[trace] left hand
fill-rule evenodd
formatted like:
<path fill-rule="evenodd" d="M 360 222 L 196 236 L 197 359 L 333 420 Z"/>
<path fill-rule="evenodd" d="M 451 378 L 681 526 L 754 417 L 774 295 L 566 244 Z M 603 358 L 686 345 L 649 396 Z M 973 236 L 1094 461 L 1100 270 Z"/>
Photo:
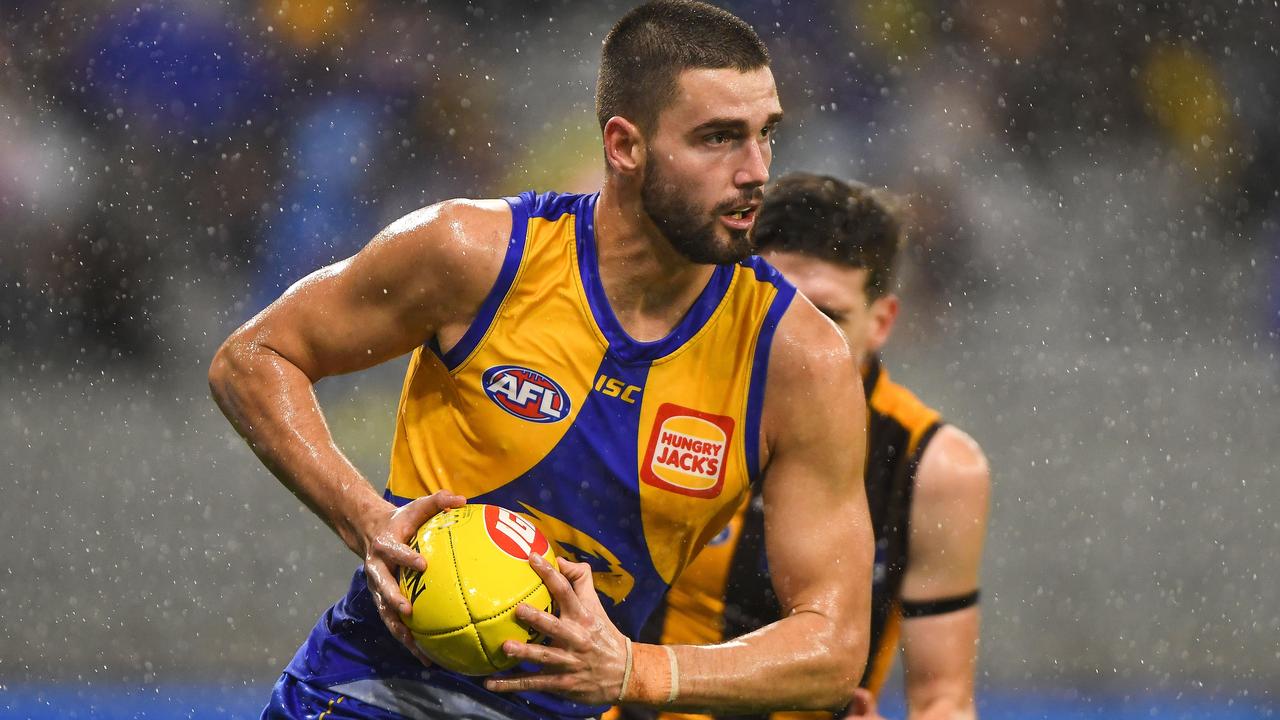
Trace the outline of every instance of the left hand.
<path fill-rule="evenodd" d="M 538 672 L 486 680 L 485 687 L 494 692 L 538 691 L 554 693 L 574 701 L 589 704 L 607 704 L 616 702 L 620 695 L 626 660 L 626 645 L 624 636 L 609 619 L 594 588 L 589 564 L 558 560 L 559 571 L 538 554 L 532 554 L 529 562 L 549 590 L 560 611 L 557 617 L 524 604 L 517 607 L 516 616 L 522 622 L 547 636 L 551 641 L 549 645 L 532 644 L 508 640 L 501 649 L 510 656 L 540 665 Z"/>

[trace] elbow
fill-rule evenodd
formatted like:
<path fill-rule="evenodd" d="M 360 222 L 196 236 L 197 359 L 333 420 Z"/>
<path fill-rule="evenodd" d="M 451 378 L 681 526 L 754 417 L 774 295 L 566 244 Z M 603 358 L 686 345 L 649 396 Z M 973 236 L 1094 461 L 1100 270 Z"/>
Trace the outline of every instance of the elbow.
<path fill-rule="evenodd" d="M 850 704 L 865 670 L 868 661 L 869 639 L 865 628 L 858 629 L 858 623 L 845 623 L 849 627 L 843 631 L 834 628 L 824 649 L 825 660 L 822 664 L 820 675 L 823 679 L 820 690 L 811 697 L 812 709 L 842 710 Z"/>
<path fill-rule="evenodd" d="M 211 361 L 208 372 L 208 381 L 211 397 L 225 411 L 234 386 L 238 378 L 246 377 L 251 353 L 248 343 L 242 336 L 242 332 L 238 331 L 225 340 L 215 353 Z"/>
<path fill-rule="evenodd" d="M 219 399 L 221 389 L 231 374 L 229 353 L 225 341 L 214 354 L 208 370 L 208 383 L 211 395 L 215 401 Z"/>

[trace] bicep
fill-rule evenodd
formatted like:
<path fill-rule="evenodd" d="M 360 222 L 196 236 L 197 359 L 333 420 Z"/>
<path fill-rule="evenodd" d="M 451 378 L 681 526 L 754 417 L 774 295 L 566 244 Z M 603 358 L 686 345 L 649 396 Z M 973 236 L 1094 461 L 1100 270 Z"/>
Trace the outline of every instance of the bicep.
<path fill-rule="evenodd" d="M 820 333 L 799 343 L 808 346 L 808 353 L 793 352 L 771 363 L 766 396 L 766 422 L 774 431 L 765 437 L 769 452 L 763 487 L 767 557 L 776 592 L 785 616 L 805 609 L 853 617 L 865 613 L 873 548 L 873 542 L 862 477 L 865 458 L 866 409 L 857 369 L 837 333 L 828 337 Z"/>
<path fill-rule="evenodd" d="M 986 460 L 977 444 L 962 431 L 948 425 L 939 431 L 924 453 L 917 476 L 910 517 L 907 565 L 900 594 L 905 602 L 928 604 L 940 603 L 969 595 L 978 589 L 982 551 L 985 534 L 990 481 Z M 908 702 L 916 718 L 916 710 L 934 707 L 948 709 L 944 717 L 965 716 L 971 712 L 979 635 L 980 606 L 975 604 L 960 609 L 903 619 L 901 640 Z"/>
<path fill-rule="evenodd" d="M 982 553 L 986 530 L 990 483 L 987 462 L 979 447 L 969 436 L 953 426 L 945 426 L 937 432 L 924 453 L 917 475 L 910 513 L 907 562 L 901 592 L 903 600 L 927 602 L 952 598 L 972 592 L 978 587 Z"/>
<path fill-rule="evenodd" d="M 465 319 L 479 305 L 502 260 L 493 250 L 506 246 L 500 240 L 504 230 L 492 218 L 496 208 L 490 205 L 482 212 L 477 204 L 463 209 L 444 203 L 413 213 L 388 227 L 353 257 L 318 270 L 297 283 L 244 328 L 252 342 L 286 358 L 313 379 L 361 370 L 409 352 L 433 336 L 443 325 Z M 482 252 L 459 252 L 457 234 L 462 231 L 477 235 L 471 240 Z"/>

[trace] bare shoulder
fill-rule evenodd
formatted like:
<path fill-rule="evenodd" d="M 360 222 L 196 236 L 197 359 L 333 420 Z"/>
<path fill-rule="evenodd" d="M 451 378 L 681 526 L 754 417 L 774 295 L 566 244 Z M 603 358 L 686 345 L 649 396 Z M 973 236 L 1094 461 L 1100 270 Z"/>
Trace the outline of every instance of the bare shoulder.
<path fill-rule="evenodd" d="M 452 200 L 415 211 L 390 224 L 353 256 L 316 271 L 294 284 L 283 296 L 235 333 L 229 343 L 237 347 L 246 343 L 268 347 L 303 370 L 311 379 L 360 370 L 411 351 L 437 333 L 470 322 L 500 274 L 512 222 L 506 201 Z"/>
<path fill-rule="evenodd" d="M 850 384 L 857 376 L 855 364 L 850 350 L 839 328 L 821 313 L 805 298 L 797 293 L 791 305 L 783 316 L 774 335 L 770 354 L 769 377 L 770 386 L 777 383 L 794 391 L 816 383 L 823 385 L 840 381 Z"/>
<path fill-rule="evenodd" d="M 954 426 L 943 426 L 925 449 L 917 475 L 910 511 L 908 555 L 901 593 L 905 600 L 926 601 L 968 593 L 978 586 L 983 549 L 986 533 L 990 482 L 987 461 L 979 446 L 970 436 Z"/>
<path fill-rule="evenodd" d="M 776 447 L 778 440 L 789 436 L 829 441 L 832 433 L 850 432 L 865 421 L 865 402 L 853 356 L 840 330 L 801 295 L 797 294 L 775 331 L 770 352 L 764 413 L 765 448 Z"/>
<path fill-rule="evenodd" d="M 398 280 L 402 291 L 411 296 L 416 295 L 438 307 L 455 310 L 450 315 L 465 314 L 481 302 L 496 280 L 505 257 L 512 225 L 509 205 L 501 199 L 453 199 L 417 210 L 393 222 L 380 232 L 354 260 L 352 270 L 359 272 L 363 264 L 368 272 Z"/>
<path fill-rule="evenodd" d="M 976 441 L 967 433 L 952 425 L 945 425 L 937 431 L 923 453 L 917 475 L 913 501 L 917 506 L 936 504 L 958 508 L 969 507 L 984 514 L 990 490 L 990 471 L 986 456 Z"/>

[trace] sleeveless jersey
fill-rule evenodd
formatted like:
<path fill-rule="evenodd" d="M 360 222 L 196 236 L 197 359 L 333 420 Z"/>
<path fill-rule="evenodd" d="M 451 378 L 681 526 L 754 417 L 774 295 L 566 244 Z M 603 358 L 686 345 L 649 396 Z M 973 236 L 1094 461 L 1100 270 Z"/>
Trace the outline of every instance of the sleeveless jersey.
<path fill-rule="evenodd" d="M 716 267 L 702 293 L 667 337 L 653 342 L 637 342 L 625 332 L 609 306 L 598 271 L 594 225 L 595 195 L 524 194 L 507 200 L 513 213 L 511 239 L 496 283 L 459 343 L 445 352 L 432 340 L 412 354 L 399 405 L 386 497 L 399 505 L 441 489 L 459 492 L 471 502 L 496 504 L 526 516 L 549 538 L 558 556 L 590 564 L 601 601 L 619 630 L 634 638 L 671 584 L 698 551 L 727 524 L 759 473 L 760 420 L 769 350 L 774 332 L 795 290 L 760 258 Z M 347 596 L 327 612 L 285 672 L 309 682 L 334 688 L 385 689 L 393 682 L 402 697 L 406 679 L 502 705 L 512 717 L 587 717 L 605 710 L 537 693 L 497 696 L 484 690 L 479 680 L 433 668 L 426 671 L 389 635 L 374 610 L 360 570 Z"/>
<path fill-rule="evenodd" d="M 901 618 L 899 593 L 906 560 L 908 520 L 916 470 L 925 447 L 942 424 L 938 413 L 923 404 L 907 389 L 892 382 L 877 358 L 873 358 L 862 381 L 868 398 L 868 449 L 865 484 L 876 543 L 871 618 L 870 657 L 861 685 L 877 693 L 893 663 Z M 641 637 L 646 641 L 670 644 L 709 644 L 733 638 L 779 619 L 781 610 L 772 588 L 765 557 L 763 503 L 758 493 L 753 493 L 739 507 L 731 523 L 709 543 L 672 588 L 663 607 L 652 616 Z M 632 718 L 693 719 L 709 716 L 656 712 L 640 708 L 625 708 L 620 717 Z M 830 713 L 787 712 L 768 715 L 773 720 L 832 717 Z"/>

